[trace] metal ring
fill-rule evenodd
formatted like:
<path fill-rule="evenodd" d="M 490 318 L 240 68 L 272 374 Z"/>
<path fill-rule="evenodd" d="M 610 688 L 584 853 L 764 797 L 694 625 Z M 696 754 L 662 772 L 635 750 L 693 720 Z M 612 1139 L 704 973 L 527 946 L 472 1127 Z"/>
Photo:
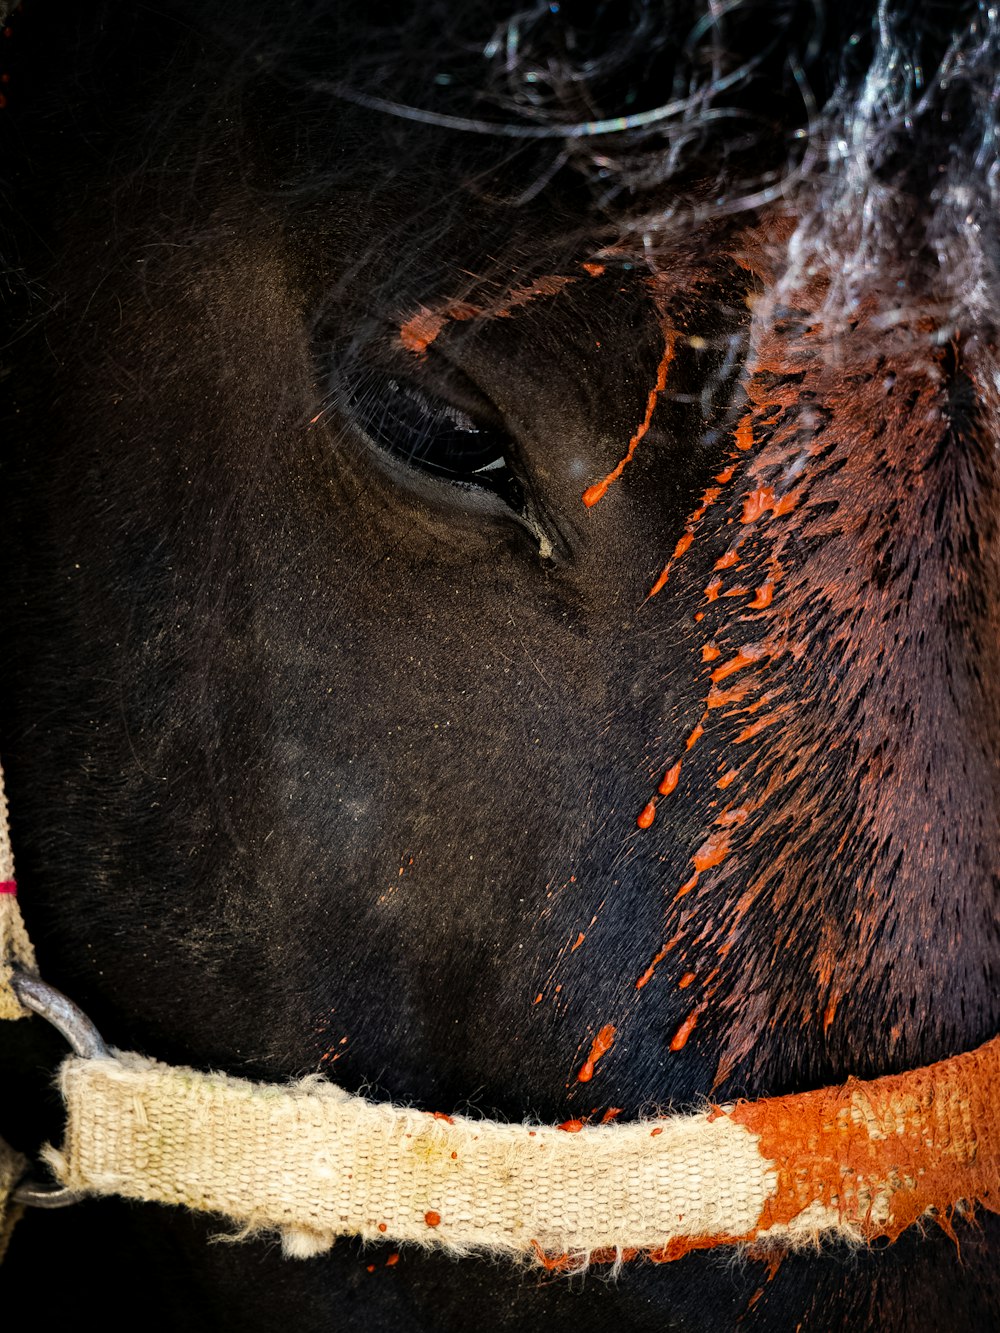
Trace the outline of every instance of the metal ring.
<path fill-rule="evenodd" d="M 77 1005 L 60 992 L 33 975 L 15 970 L 11 978 L 11 986 L 21 1005 L 49 1022 L 64 1037 L 76 1055 L 86 1059 L 112 1059 L 111 1053 L 96 1027 Z M 86 1196 L 62 1186 L 48 1185 L 28 1177 L 13 1192 L 13 1201 L 27 1206 L 49 1209 L 64 1208 Z"/>

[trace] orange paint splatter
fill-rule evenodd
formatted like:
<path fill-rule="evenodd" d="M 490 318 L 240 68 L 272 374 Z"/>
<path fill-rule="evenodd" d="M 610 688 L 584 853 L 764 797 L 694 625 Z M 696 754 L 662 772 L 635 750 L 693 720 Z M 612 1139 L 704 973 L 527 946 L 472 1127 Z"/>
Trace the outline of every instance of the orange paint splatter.
<path fill-rule="evenodd" d="M 677 985 L 681 989 L 686 989 L 696 980 L 696 974 L 692 972 L 686 972 L 681 978 Z"/>
<path fill-rule="evenodd" d="M 616 1033 L 616 1028 L 611 1024 L 603 1026 L 593 1041 L 587 1058 L 577 1074 L 577 1082 L 589 1082 L 593 1076 L 595 1063 L 611 1049 Z"/>
<path fill-rule="evenodd" d="M 721 650 L 713 643 L 703 645 L 701 652 L 701 657 L 703 662 L 708 662 L 718 659 L 721 655 Z"/>
<path fill-rule="evenodd" d="M 454 1120 L 449 1114 L 436 1111 L 431 1114 L 434 1119 L 442 1121 L 449 1124 L 454 1124 Z"/>
<path fill-rule="evenodd" d="M 585 932 L 580 932 L 572 946 L 570 952 L 573 953 L 581 946 L 585 939 Z"/>
<path fill-rule="evenodd" d="M 700 1012 L 700 1008 L 694 1008 L 677 1030 L 670 1043 L 669 1049 L 675 1053 L 682 1050 L 695 1026 Z"/>
<path fill-rule="evenodd" d="M 422 307 L 418 313 L 402 324 L 400 331 L 400 341 L 405 349 L 416 354 L 423 354 L 427 348 L 436 338 L 448 320 L 449 315 Z"/>
<path fill-rule="evenodd" d="M 653 1129 L 650 1133 L 650 1137 L 655 1137 L 660 1135 L 664 1132 L 662 1127 L 658 1127 Z"/>
<path fill-rule="evenodd" d="M 721 577 L 716 577 L 710 581 L 704 590 L 704 595 L 709 602 L 713 602 L 718 599 L 723 583 Z"/>
<path fill-rule="evenodd" d="M 569 1133 L 577 1133 L 581 1131 L 585 1122 L 579 1119 L 570 1119 L 558 1125 L 556 1129 Z"/>
<path fill-rule="evenodd" d="M 678 785 L 683 761 L 679 760 L 666 771 L 658 787 L 659 794 L 665 797 L 671 795 Z"/>
<path fill-rule="evenodd" d="M 568 1254 L 563 1254 L 556 1256 L 547 1255 L 536 1240 L 532 1239 L 531 1243 L 539 1263 L 548 1271 L 561 1271 L 570 1266 L 571 1261 Z"/>
<path fill-rule="evenodd" d="M 611 484 L 619 478 L 634 455 L 639 444 L 648 431 L 661 393 L 665 389 L 670 365 L 673 359 L 676 335 L 672 329 L 666 333 L 664 351 L 659 364 L 655 385 L 648 395 L 645 415 L 643 421 L 631 439 L 626 453 L 612 472 L 603 479 L 587 488 L 582 497 L 585 506 L 592 507 L 604 496 Z"/>
<path fill-rule="evenodd" d="M 587 274 L 593 277 L 601 276 L 605 271 L 605 265 L 594 262 L 582 262 L 580 266 Z"/>
<path fill-rule="evenodd" d="M 617 1107 L 609 1107 L 602 1116 L 600 1123 L 603 1124 L 609 1123 L 615 1119 L 622 1112 L 623 1108 Z"/>
<path fill-rule="evenodd" d="M 685 749 L 690 751 L 704 733 L 704 726 L 699 722 L 689 735 L 685 743 Z"/>
<path fill-rule="evenodd" d="M 636 819 L 637 826 L 641 829 L 648 829 L 653 824 L 655 816 L 655 805 L 653 801 L 649 801 L 644 807 Z"/>
<path fill-rule="evenodd" d="M 381 1233 L 385 1233 L 387 1230 L 387 1224 L 383 1223 L 379 1223 L 377 1228 Z"/>
<path fill-rule="evenodd" d="M 752 415 L 747 414 L 740 421 L 735 432 L 735 443 L 738 450 L 745 452 L 753 447 Z"/>
<path fill-rule="evenodd" d="M 730 786 L 737 776 L 737 770 L 731 768 L 716 784 L 717 789 L 724 790 Z"/>
<path fill-rule="evenodd" d="M 790 493 L 777 498 L 770 486 L 762 486 L 750 493 L 745 499 L 741 523 L 746 524 L 754 523 L 769 509 L 775 517 L 792 512 L 798 501 L 798 493 Z"/>
<path fill-rule="evenodd" d="M 772 582 L 767 582 L 757 588 L 755 598 L 748 604 L 750 609 L 764 609 L 770 606 L 773 598 L 774 586 Z"/>
<path fill-rule="evenodd" d="M 387 1257 L 386 1262 L 387 1267 L 395 1266 L 399 1261 L 400 1256 L 398 1252 L 394 1252 Z"/>
<path fill-rule="evenodd" d="M 541 1003 L 543 999 L 543 993 L 539 992 L 536 996 L 533 1002 L 534 1005 Z"/>
<path fill-rule="evenodd" d="M 738 565 L 740 557 L 738 551 L 733 549 L 717 559 L 712 568 L 717 571 L 733 567 Z"/>
<path fill-rule="evenodd" d="M 823 1029 L 824 1035 L 827 1034 L 834 1020 L 839 998 L 834 996 L 829 999 L 824 1012 L 823 1021 Z"/>
<path fill-rule="evenodd" d="M 439 1226 L 441 1222 L 441 1215 L 433 1209 L 425 1213 L 424 1218 L 426 1225 L 431 1228 L 435 1228 Z"/>
<path fill-rule="evenodd" d="M 718 683 L 740 670 L 759 661 L 764 652 L 758 645 L 749 645 L 740 649 L 736 656 L 730 659 L 712 672 L 710 678 L 713 683 Z"/>
<path fill-rule="evenodd" d="M 713 868 L 721 863 L 729 853 L 728 835 L 723 832 L 712 835 L 707 839 L 693 856 L 692 862 L 697 872 L 701 872 Z"/>

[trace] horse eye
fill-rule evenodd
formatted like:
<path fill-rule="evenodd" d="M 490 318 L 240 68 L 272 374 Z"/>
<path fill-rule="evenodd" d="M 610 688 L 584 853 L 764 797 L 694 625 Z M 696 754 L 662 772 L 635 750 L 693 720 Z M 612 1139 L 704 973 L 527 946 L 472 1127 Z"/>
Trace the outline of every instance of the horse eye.
<path fill-rule="evenodd" d="M 379 376 L 370 380 L 349 395 L 349 404 L 357 424 L 377 446 L 404 463 L 442 480 L 477 486 L 494 491 L 514 508 L 524 507 L 521 489 L 506 461 L 511 442 L 501 429 L 470 416 L 467 412 L 400 379 Z"/>

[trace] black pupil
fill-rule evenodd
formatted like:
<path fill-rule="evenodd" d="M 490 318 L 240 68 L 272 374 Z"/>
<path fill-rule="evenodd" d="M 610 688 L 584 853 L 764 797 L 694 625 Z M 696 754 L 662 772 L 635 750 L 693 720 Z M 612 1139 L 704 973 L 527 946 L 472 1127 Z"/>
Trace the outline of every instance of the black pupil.
<path fill-rule="evenodd" d="M 489 483 L 508 475 L 505 462 L 506 439 L 501 432 L 482 426 L 460 410 L 440 400 L 433 400 L 414 387 L 388 377 L 354 395 L 352 405 L 361 426 L 374 441 L 388 452 L 412 465 L 447 478 L 479 484 Z"/>

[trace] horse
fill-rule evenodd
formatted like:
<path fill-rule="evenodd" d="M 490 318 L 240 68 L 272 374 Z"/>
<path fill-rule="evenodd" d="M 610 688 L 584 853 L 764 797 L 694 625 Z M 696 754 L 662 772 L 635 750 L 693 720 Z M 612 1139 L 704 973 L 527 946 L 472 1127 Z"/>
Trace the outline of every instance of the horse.
<path fill-rule="evenodd" d="M 35 0 L 7 14 L 3 48 L 4 201 L 3 652 L 0 735 L 24 913 L 45 978 L 78 1001 L 110 1043 L 169 1062 L 277 1083 L 307 1074 L 424 1111 L 553 1124 L 626 1123 L 657 1109 L 766 1098 L 903 1072 L 969 1050 L 998 1032 L 998 596 L 996 88 L 1000 20 L 985 5 L 692 3 L 368 6 L 167 3 L 154 8 Z M 872 1244 L 702 1249 L 564 1267 L 342 1239 L 323 1257 L 289 1260 L 267 1234 L 219 1244 L 219 1219 L 110 1198 L 22 1219 L 0 1273 L 0 1291 L 56 1320 L 171 1329 L 725 1329 L 992 1329 L 1000 1316 L 999 1219 L 942 1215 Z M 25 1151 L 62 1133 L 51 1077 L 63 1046 L 35 1019 L 3 1030 L 3 1135 Z"/>

